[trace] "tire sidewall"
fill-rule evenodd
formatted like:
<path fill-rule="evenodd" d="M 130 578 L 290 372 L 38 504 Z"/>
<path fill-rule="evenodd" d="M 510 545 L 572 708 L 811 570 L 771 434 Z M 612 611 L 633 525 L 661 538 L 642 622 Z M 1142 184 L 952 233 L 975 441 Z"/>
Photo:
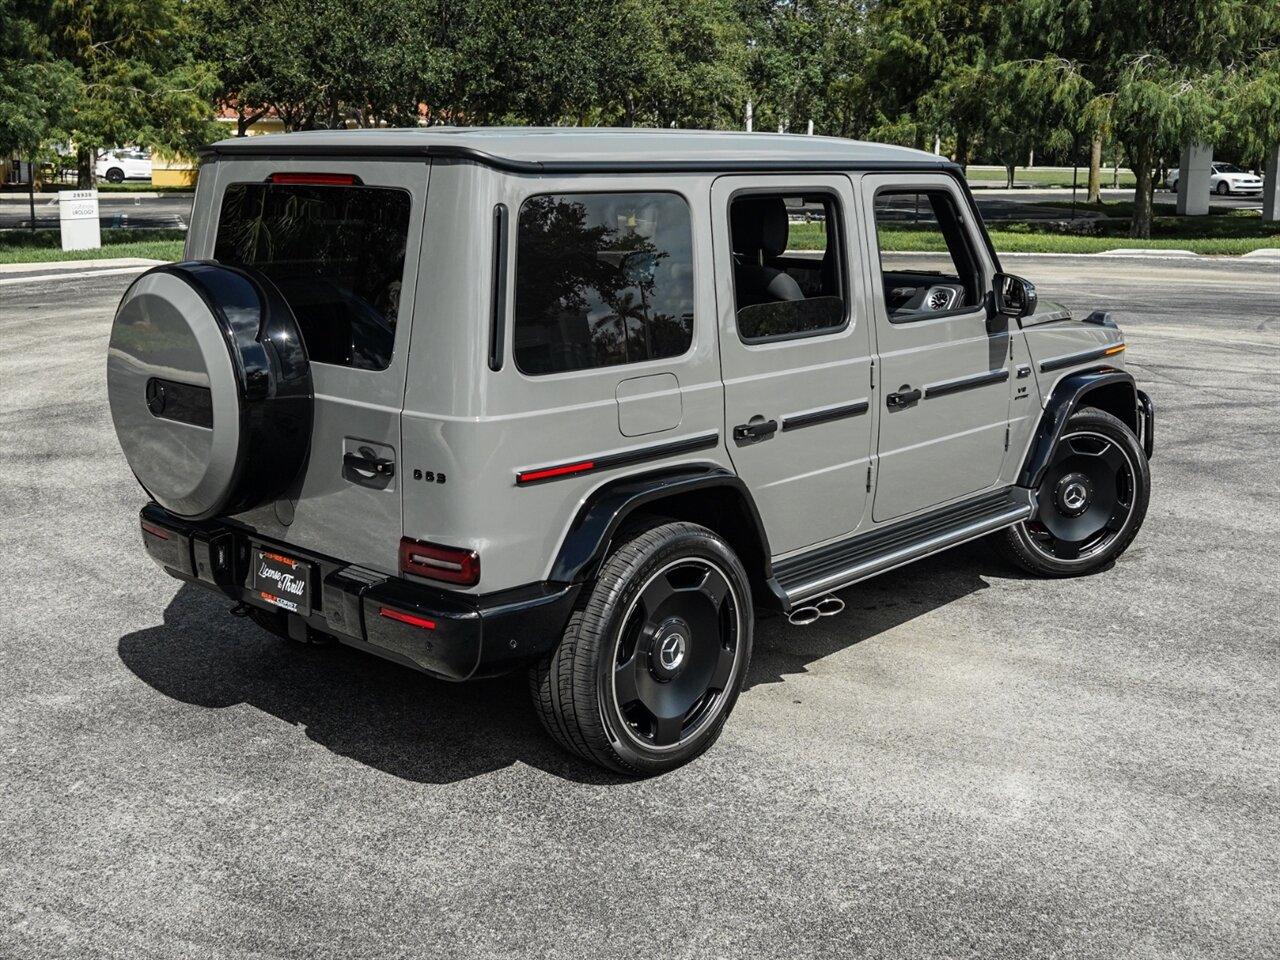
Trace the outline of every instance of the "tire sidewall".
<path fill-rule="evenodd" d="M 663 535 L 661 542 L 651 549 L 619 550 L 606 562 L 597 581 L 597 589 L 607 590 L 606 615 L 599 625 L 601 639 L 595 665 L 595 696 L 600 722 L 621 764 L 644 773 L 663 772 L 687 762 L 707 750 L 717 739 L 738 698 L 749 665 L 752 650 L 754 621 L 747 575 L 734 551 L 711 530 L 685 522 L 652 527 L 648 532 Z M 739 619 L 737 660 L 717 716 L 706 723 L 696 737 L 675 749 L 658 752 L 643 749 L 622 728 L 613 688 L 612 672 L 623 621 L 633 602 L 653 575 L 670 564 L 683 559 L 701 559 L 714 563 L 730 582 Z"/>

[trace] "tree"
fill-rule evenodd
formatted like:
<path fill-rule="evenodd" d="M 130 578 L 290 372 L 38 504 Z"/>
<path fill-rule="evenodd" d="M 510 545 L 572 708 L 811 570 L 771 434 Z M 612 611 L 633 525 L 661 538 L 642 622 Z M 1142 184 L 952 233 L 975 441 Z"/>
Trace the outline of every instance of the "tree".
<path fill-rule="evenodd" d="M 47 38 L 47 9 L 45 4 L 0 0 L 0 19 L 7 27 L 0 35 L 0 155 L 16 154 L 27 159 L 33 172 L 29 180 L 29 220 L 32 231 L 36 224 L 34 198 L 36 164 L 43 147 L 62 135 L 66 119 L 66 106 L 74 86 L 74 78 L 66 64 L 50 59 Z"/>
<path fill-rule="evenodd" d="M 1082 127 L 1094 137 L 1109 129 L 1123 145 L 1137 179 L 1131 237 L 1150 237 L 1155 170 L 1160 157 L 1177 151 L 1187 143 L 1214 139 L 1224 130 L 1231 82 L 1240 62 L 1247 62 L 1274 15 L 1274 7 L 1251 0 L 1095 0 L 1091 3 L 1063 3 L 1058 0 L 1023 0 L 1019 13 L 1021 35 L 1036 39 L 1041 53 L 1067 65 L 1089 95 L 1081 114 Z"/>
<path fill-rule="evenodd" d="M 63 103 L 49 108 L 69 111 L 68 130 L 76 145 L 80 187 L 92 185 L 94 148 L 125 143 L 142 143 L 170 151 L 190 153 L 211 134 L 208 104 L 212 86 L 212 70 L 187 56 L 193 47 L 180 0 L 53 0 L 46 4 L 49 54 L 74 81 L 65 88 Z"/>
<path fill-rule="evenodd" d="M 864 132 L 868 121 L 861 67 L 867 20 L 864 6 L 839 0 L 745 0 L 740 13 L 751 41 L 747 72 L 758 122 L 762 129 L 780 128 L 799 131 L 813 121 L 817 133 L 845 135 Z"/>

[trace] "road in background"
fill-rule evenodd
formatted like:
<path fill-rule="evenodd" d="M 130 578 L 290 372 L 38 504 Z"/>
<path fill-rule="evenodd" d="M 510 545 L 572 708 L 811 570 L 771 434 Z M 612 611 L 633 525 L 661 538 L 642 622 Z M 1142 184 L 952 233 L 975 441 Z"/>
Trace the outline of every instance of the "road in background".
<path fill-rule="evenodd" d="M 106 193 L 99 196 L 101 227 L 106 230 L 115 227 L 142 228 L 184 228 L 190 223 L 192 194 L 166 194 L 146 196 Z M 1071 217 L 1071 210 L 1043 204 L 1070 202 L 1072 193 L 1069 189 L 1017 189 L 1013 190 L 975 189 L 974 194 L 984 219 L 1066 219 Z M 26 201 L 18 202 L 14 195 L 6 195 L 0 203 L 0 229 L 13 229 L 29 226 L 30 216 Z M 59 226 L 57 201 L 45 196 L 37 197 L 36 214 L 38 228 L 55 228 Z M 1218 208 L 1261 210 L 1261 199 L 1257 197 L 1219 197 L 1215 195 L 1210 197 L 1210 207 Z M 1103 190 L 1105 200 L 1132 200 L 1133 190 Z M 1079 205 L 1078 216 L 1101 215 L 1084 204 L 1085 192 L 1082 187 L 1078 192 Z M 1177 195 L 1166 191 L 1157 191 L 1156 202 L 1174 203 Z"/>
<path fill-rule="evenodd" d="M 1153 496 L 1144 531 L 1115 568 L 1081 580 L 1026 580 L 974 544 L 843 591 L 847 612 L 805 629 L 761 621 L 746 689 L 716 748 L 693 764 L 656 780 L 623 781 L 562 754 L 539 729 L 519 676 L 462 685 L 441 683 L 346 648 L 311 648 L 278 640 L 226 612 L 230 602 L 166 579 L 144 555 L 136 525 L 141 493 L 112 434 L 103 378 L 110 318 L 129 277 L 55 279 L 0 287 L 0 624 L 0 956 L 29 958 L 574 957 L 850 957 L 1273 958 L 1280 935 L 1280 822 L 1275 745 L 1279 742 L 1280 484 L 1280 285 L 1273 263 L 1008 256 L 1004 265 L 1081 314 L 1107 308 L 1125 326 L 1128 365 L 1158 405 Z"/>
<path fill-rule="evenodd" d="M 172 228 L 184 229 L 189 225 L 193 194 L 185 193 L 143 196 L 125 193 L 99 193 L 100 224 L 102 228 Z M 30 228 L 30 209 L 24 197 L 21 203 L 12 195 L 7 195 L 0 204 L 0 229 Z M 57 229 L 59 225 L 59 207 L 56 198 L 45 196 L 36 196 L 36 216 L 37 228 Z"/>

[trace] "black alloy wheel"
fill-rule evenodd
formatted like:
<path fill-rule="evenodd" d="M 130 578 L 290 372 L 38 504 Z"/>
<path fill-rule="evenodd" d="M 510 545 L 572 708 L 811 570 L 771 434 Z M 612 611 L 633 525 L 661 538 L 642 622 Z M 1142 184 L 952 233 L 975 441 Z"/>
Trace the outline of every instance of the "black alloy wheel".
<path fill-rule="evenodd" d="M 1112 563 L 1131 543 L 1144 519 L 1149 499 L 1150 474 L 1146 458 L 1137 439 L 1123 422 L 1103 411 L 1087 407 L 1072 416 L 1060 438 L 1037 491 L 1035 515 L 996 536 L 993 542 L 1002 553 L 1024 568 L 1045 576 L 1071 576 L 1091 572 Z"/>
<path fill-rule="evenodd" d="M 715 532 L 691 523 L 653 520 L 625 534 L 578 605 L 557 649 L 530 670 L 531 693 L 543 724 L 559 743 L 586 759 L 624 774 L 654 774 L 675 768 L 701 754 L 716 740 L 737 698 L 750 659 L 753 624 L 750 589 L 745 571 L 730 547 Z"/>
<path fill-rule="evenodd" d="M 125 178 L 124 173 L 122 169 L 113 167 L 106 172 L 106 178 L 110 183 L 117 184 L 123 182 Z"/>
<path fill-rule="evenodd" d="M 615 644 L 609 699 L 616 710 L 620 729 L 642 749 L 667 753 L 696 738 L 700 730 L 718 715 L 726 697 L 740 648 L 742 601 L 734 592 L 727 573 L 712 560 L 696 557 L 673 561 L 652 575 L 629 606 Z"/>

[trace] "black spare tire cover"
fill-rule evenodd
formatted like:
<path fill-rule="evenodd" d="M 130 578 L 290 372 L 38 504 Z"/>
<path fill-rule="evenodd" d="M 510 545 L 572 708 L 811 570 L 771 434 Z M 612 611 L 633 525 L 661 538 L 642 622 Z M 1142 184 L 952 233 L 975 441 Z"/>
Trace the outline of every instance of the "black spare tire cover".
<path fill-rule="evenodd" d="M 292 311 L 272 282 L 257 272 L 206 261 L 159 266 L 141 275 L 126 291 L 115 316 L 109 347 L 107 377 L 109 401 L 117 436 L 129 465 L 149 495 L 172 514 L 194 520 L 241 512 L 281 497 L 305 464 L 311 436 L 314 392 L 304 342 Z"/>

